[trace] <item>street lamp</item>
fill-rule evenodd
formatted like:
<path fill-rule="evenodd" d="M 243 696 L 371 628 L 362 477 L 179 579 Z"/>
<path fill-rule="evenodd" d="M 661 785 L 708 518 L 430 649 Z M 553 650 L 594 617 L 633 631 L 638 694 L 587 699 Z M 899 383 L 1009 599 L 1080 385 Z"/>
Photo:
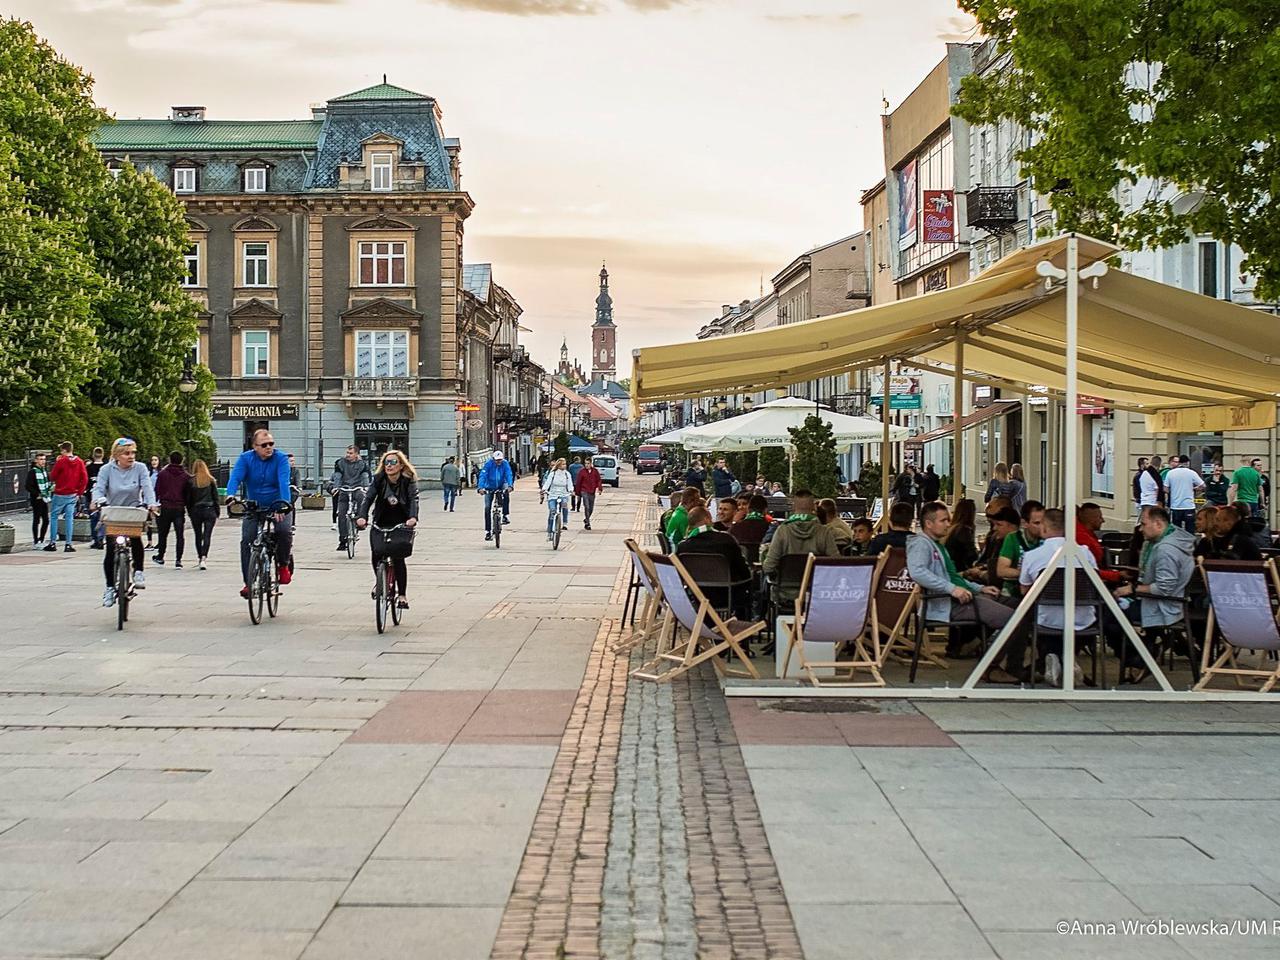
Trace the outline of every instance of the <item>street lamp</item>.
<path fill-rule="evenodd" d="M 198 386 L 194 377 L 192 356 L 188 351 L 184 359 L 184 366 L 178 388 L 181 393 L 188 394 L 195 392 Z"/>
<path fill-rule="evenodd" d="M 755 405 L 751 395 L 747 395 L 742 403 L 742 407 L 743 411 L 749 413 Z"/>
<path fill-rule="evenodd" d="M 317 482 L 317 490 L 323 490 L 323 466 L 324 462 L 323 443 L 323 413 L 326 403 L 322 384 L 318 384 L 316 394 L 311 404 L 317 410 L 318 428 L 318 461 L 316 470 Z"/>
<path fill-rule="evenodd" d="M 729 405 L 726 397 L 723 395 L 716 400 L 714 405 L 717 411 L 723 413 Z"/>

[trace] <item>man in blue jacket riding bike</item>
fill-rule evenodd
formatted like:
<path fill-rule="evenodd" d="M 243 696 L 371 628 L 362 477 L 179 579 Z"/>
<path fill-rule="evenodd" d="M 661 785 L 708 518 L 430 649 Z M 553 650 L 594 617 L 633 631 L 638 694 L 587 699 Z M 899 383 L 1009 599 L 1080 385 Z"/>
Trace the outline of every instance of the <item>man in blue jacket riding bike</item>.
<path fill-rule="evenodd" d="M 251 448 L 240 455 L 232 469 L 227 485 L 228 499 L 242 499 L 255 502 L 262 511 L 288 505 L 292 502 L 290 486 L 291 471 L 288 456 L 276 448 L 272 435 L 265 429 L 258 429 L 253 435 Z M 279 569 L 279 584 L 290 584 L 292 575 L 288 565 L 292 543 L 291 517 L 286 511 L 275 514 L 276 558 Z M 251 547 L 258 533 L 259 519 L 252 513 L 246 513 L 242 521 L 240 556 L 243 582 L 242 597 L 249 597 L 248 575 Z M 244 497 L 239 496 L 243 485 Z"/>
<path fill-rule="evenodd" d="M 493 497 L 498 494 L 501 498 L 501 502 L 504 524 L 509 523 L 509 492 L 513 485 L 514 477 L 510 464 L 506 461 L 502 450 L 494 450 L 480 471 L 477 480 L 477 491 L 484 494 L 484 509 L 486 540 L 492 540 L 491 516 Z"/>

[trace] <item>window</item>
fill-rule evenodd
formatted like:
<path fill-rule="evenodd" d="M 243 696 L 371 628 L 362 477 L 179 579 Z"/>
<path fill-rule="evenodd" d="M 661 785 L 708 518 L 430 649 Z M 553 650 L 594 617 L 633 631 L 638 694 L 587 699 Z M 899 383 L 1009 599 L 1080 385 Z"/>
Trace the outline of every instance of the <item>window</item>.
<path fill-rule="evenodd" d="M 371 189 L 375 191 L 390 191 L 392 187 L 392 171 L 393 159 L 391 153 L 374 153 L 371 157 Z"/>
<path fill-rule="evenodd" d="M 361 377 L 408 377 L 409 360 L 408 331 L 358 331 L 356 335 L 356 376 Z"/>
<path fill-rule="evenodd" d="M 1199 263 L 1200 292 L 1207 296 L 1216 298 L 1219 294 L 1218 285 L 1218 245 L 1216 241 L 1200 241 L 1198 245 Z"/>
<path fill-rule="evenodd" d="M 195 167 L 174 167 L 173 172 L 174 193 L 196 193 L 197 179 L 197 172 Z"/>
<path fill-rule="evenodd" d="M 243 190 L 247 193 L 267 192 L 267 171 L 265 167 L 248 167 L 243 170 Z"/>
<path fill-rule="evenodd" d="M 269 331 L 250 330 L 242 332 L 243 354 L 243 375 L 247 377 L 264 377 L 269 375 Z"/>
<path fill-rule="evenodd" d="M 184 276 L 182 280 L 182 287 L 199 287 L 199 244 L 191 244 L 184 255 Z"/>
<path fill-rule="evenodd" d="M 268 267 L 269 245 L 265 242 L 246 242 L 243 247 L 244 273 L 243 271 L 244 285 L 249 287 L 269 285 Z"/>
<path fill-rule="evenodd" d="M 383 286 L 404 285 L 406 281 L 407 242 L 403 241 L 359 242 L 359 285 L 364 286 Z"/>
<path fill-rule="evenodd" d="M 200 346 L 199 338 L 198 337 L 190 349 L 189 354 L 192 366 L 193 369 L 201 363 Z"/>

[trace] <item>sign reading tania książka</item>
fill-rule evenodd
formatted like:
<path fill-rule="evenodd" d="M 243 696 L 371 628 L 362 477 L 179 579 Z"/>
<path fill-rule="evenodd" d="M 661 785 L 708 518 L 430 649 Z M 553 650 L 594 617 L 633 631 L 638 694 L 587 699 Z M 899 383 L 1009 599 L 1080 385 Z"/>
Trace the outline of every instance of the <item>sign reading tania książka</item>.
<path fill-rule="evenodd" d="M 299 420 L 299 405 L 295 403 L 218 403 L 211 406 L 211 418 L 216 420 Z"/>

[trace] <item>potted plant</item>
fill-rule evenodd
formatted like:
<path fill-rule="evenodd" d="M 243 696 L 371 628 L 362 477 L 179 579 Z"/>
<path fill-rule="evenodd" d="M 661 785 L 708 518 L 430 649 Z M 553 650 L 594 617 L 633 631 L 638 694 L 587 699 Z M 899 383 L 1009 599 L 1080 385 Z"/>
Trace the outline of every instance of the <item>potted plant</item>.
<path fill-rule="evenodd" d="M 317 492 L 318 493 L 304 494 L 301 498 L 301 505 L 303 509 L 314 510 L 322 510 L 326 508 L 326 498 L 323 493 Z"/>
<path fill-rule="evenodd" d="M 12 551 L 15 541 L 15 529 L 11 524 L 0 523 L 0 554 L 7 554 Z"/>

